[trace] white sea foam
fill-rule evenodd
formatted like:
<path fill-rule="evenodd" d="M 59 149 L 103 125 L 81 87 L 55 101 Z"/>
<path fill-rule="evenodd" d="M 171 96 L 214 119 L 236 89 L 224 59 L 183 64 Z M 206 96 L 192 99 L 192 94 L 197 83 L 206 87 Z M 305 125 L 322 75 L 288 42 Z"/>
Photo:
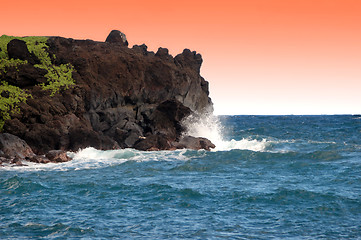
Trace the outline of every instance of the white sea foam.
<path fill-rule="evenodd" d="M 108 150 L 104 151 L 95 149 L 96 148 L 88 147 L 88 148 L 82 149 L 75 153 L 69 153 L 71 158 L 72 156 L 73 160 L 76 160 L 81 161 L 85 159 L 102 160 L 112 160 L 110 159 L 117 160 L 128 160 L 137 155 L 137 151 L 132 149 L 128 149 Z"/>
<path fill-rule="evenodd" d="M 54 163 L 42 164 L 24 161 L 22 162 L 27 166 L 16 167 L 9 165 L 0 168 L 0 170 L 25 172 L 26 171 L 66 171 L 71 170 L 94 169 L 123 164 L 128 161 L 146 162 L 147 161 L 168 161 L 181 160 L 185 161 L 190 159 L 190 157 L 184 155 L 187 151 L 186 149 L 171 151 L 161 151 L 147 152 L 130 149 L 106 150 L 107 151 L 100 150 L 90 147 L 74 152 L 68 152 L 68 154 L 72 159 L 72 161 L 61 163 Z"/>
<path fill-rule="evenodd" d="M 229 141 L 224 141 L 218 142 L 216 146 L 215 151 L 228 151 L 233 149 L 246 150 L 261 152 L 265 151 L 267 147 L 270 143 L 265 139 L 261 140 L 261 141 L 254 139 L 252 140 L 243 138 L 242 140 L 238 140 L 238 141 L 233 139 Z"/>
<path fill-rule="evenodd" d="M 74 159 L 68 162 L 60 163 L 56 163 L 40 164 L 31 162 L 23 161 L 26 166 L 17 167 L 11 166 L 6 166 L 1 169 L 12 171 L 59 171 L 76 170 L 97 168 L 109 166 L 123 163 L 137 156 L 136 150 L 129 149 L 125 149 L 104 151 L 89 147 L 78 151 L 77 153 L 72 152 L 68 152 L 68 155 Z"/>
<path fill-rule="evenodd" d="M 223 136 L 224 128 L 221 123 L 218 117 L 211 114 L 204 114 L 201 116 L 197 116 L 193 115 L 184 120 L 183 123 L 186 129 L 184 135 L 188 135 L 196 137 L 204 137 L 212 141 L 217 147 L 212 151 L 227 151 L 235 149 L 243 150 L 260 151 L 265 151 L 267 147 L 270 143 L 265 139 L 260 140 L 244 138 L 240 140 L 225 140 Z"/>

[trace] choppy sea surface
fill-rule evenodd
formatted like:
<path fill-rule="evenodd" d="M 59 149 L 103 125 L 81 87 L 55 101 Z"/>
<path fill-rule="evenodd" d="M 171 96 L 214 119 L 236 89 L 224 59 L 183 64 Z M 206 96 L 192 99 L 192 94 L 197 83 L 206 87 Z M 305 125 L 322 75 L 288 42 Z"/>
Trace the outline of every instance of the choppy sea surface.
<path fill-rule="evenodd" d="M 152 152 L 144 152 L 128 149 L 123 150 L 101 151 L 89 148 L 70 153 L 75 159 L 67 163 L 42 165 L 29 163 L 27 167 L 0 167 L 0 239 L 288 239 L 361 239 L 361 116 L 225 116 L 209 119 L 190 128 L 194 135 L 206 135 L 216 143 L 217 148 L 211 152 L 187 150 Z"/>

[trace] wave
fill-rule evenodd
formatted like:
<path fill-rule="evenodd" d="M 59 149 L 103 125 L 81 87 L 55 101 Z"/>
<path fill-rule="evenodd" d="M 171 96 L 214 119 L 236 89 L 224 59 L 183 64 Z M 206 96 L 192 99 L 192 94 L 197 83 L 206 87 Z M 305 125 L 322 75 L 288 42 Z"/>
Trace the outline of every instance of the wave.
<path fill-rule="evenodd" d="M 72 170 L 95 169 L 119 165 L 129 161 L 141 162 L 152 161 L 169 161 L 180 160 L 182 161 L 189 160 L 191 154 L 185 154 L 192 151 L 184 149 L 173 151 L 140 151 L 133 149 L 103 150 L 98 150 L 89 146 L 88 148 L 82 149 L 76 152 L 68 152 L 68 156 L 72 157 L 72 161 L 61 163 L 54 163 L 42 164 L 24 161 L 25 166 L 17 167 L 8 165 L 0 168 L 0 170 L 11 171 L 18 171 L 22 172 L 29 171 L 65 171 Z"/>
<path fill-rule="evenodd" d="M 342 211 L 348 211 L 360 207 L 357 197 L 354 198 L 341 195 L 336 192 L 328 192 L 296 188 L 294 189 L 290 188 L 280 187 L 267 192 L 237 192 L 239 191 L 232 192 L 227 197 L 234 200 L 239 203 L 246 204 L 246 203 L 259 204 L 259 203 L 266 204 L 277 204 L 290 205 L 307 206 L 308 209 L 314 211 L 315 213 L 320 212 L 328 212 L 332 211 L 336 214 Z M 343 203 L 342 205 L 338 204 L 341 202 Z M 302 202 L 299 200 L 302 199 Z"/>
<path fill-rule="evenodd" d="M 163 168 L 173 171 L 200 172 L 211 171 L 222 165 L 231 165 L 249 161 L 254 162 L 279 162 L 292 160 L 289 166 L 297 169 L 311 164 L 325 162 L 336 161 L 348 158 L 336 150 L 316 150 L 308 152 L 287 150 L 283 147 L 279 148 L 271 141 L 264 140 L 260 141 L 254 140 L 226 141 L 223 146 L 219 146 L 216 150 L 210 152 L 203 150 L 198 151 L 185 149 L 172 151 L 144 152 L 131 149 L 111 150 L 104 151 L 91 148 L 82 149 L 75 153 L 71 152 L 67 154 L 73 158 L 73 160 L 65 163 L 53 163 L 43 164 L 28 162 L 22 162 L 27 166 L 17 167 L 8 166 L 0 168 L 0 171 L 31 172 L 44 171 L 72 171 L 87 170 L 118 167 L 123 164 L 145 163 L 147 165 L 137 165 L 140 166 L 147 166 L 151 170 L 153 162 L 171 162 L 168 164 L 162 164 Z M 10 182 L 0 183 L 4 187 L 9 189 L 22 189 L 24 186 L 35 191 L 47 186 L 25 183 L 19 183 L 16 178 L 8 181 Z M 152 162 L 148 166 L 146 162 Z M 231 150 L 220 150 L 222 149 L 233 149 Z"/>
<path fill-rule="evenodd" d="M 108 150 L 105 151 L 96 149 L 91 147 L 87 147 L 89 148 L 82 149 L 75 153 L 70 153 L 70 157 L 72 157 L 74 161 L 75 160 L 81 161 L 85 159 L 102 160 L 106 160 L 104 159 L 111 160 L 116 160 L 114 159 L 121 160 L 125 160 L 130 159 L 136 156 L 137 154 L 135 150 L 131 149 Z"/>
<path fill-rule="evenodd" d="M 137 154 L 136 150 L 130 149 L 124 149 L 103 151 L 90 147 L 89 148 L 81 149 L 77 152 L 68 152 L 68 156 L 74 159 L 68 162 L 60 163 L 52 163 L 42 164 L 24 161 L 25 166 L 18 167 L 8 166 L 2 167 L 1 169 L 9 171 L 59 171 L 76 170 L 97 168 L 109 166 L 123 163 L 131 159 L 135 158 Z"/>
<path fill-rule="evenodd" d="M 31 180 L 17 176 L 13 176 L 3 181 L 0 181 L 0 189 L 5 190 L 7 195 L 19 196 L 23 196 L 23 194 L 27 194 L 35 192 L 43 191 L 43 190 L 47 189 L 46 184 L 36 181 Z M 16 205 L 19 203 L 14 203 L 12 204 Z"/>
<path fill-rule="evenodd" d="M 270 142 L 265 139 L 260 140 L 254 139 L 244 138 L 240 140 L 230 139 L 232 140 L 226 140 L 223 135 L 225 130 L 218 117 L 211 114 L 205 114 L 201 116 L 196 115 L 192 115 L 184 120 L 182 123 L 186 130 L 184 135 L 188 135 L 196 137 L 204 137 L 212 141 L 217 147 L 212 151 L 219 151 L 242 150 L 261 151 L 265 151 L 270 144 Z"/>
<path fill-rule="evenodd" d="M 24 224 L 18 223 L 12 223 L 6 226 L 6 231 L 11 231 L 10 235 L 18 236 L 14 233 L 18 232 L 27 233 L 29 236 L 29 238 L 65 238 L 76 235 L 83 235 L 88 234 L 94 232 L 94 230 L 90 228 L 81 228 L 77 226 L 73 226 L 61 223 L 58 223 L 50 225 L 46 225 L 41 223 L 32 222 L 28 222 Z"/>
<path fill-rule="evenodd" d="M 239 150 L 249 150 L 257 152 L 262 152 L 266 151 L 267 147 L 270 146 L 271 142 L 267 141 L 266 139 L 262 139 L 261 141 L 254 139 L 245 139 L 243 138 L 242 140 L 238 140 L 238 141 L 233 139 L 229 141 L 221 141 L 217 142 L 217 147 L 213 150 L 218 151 L 226 151 L 238 149 Z"/>

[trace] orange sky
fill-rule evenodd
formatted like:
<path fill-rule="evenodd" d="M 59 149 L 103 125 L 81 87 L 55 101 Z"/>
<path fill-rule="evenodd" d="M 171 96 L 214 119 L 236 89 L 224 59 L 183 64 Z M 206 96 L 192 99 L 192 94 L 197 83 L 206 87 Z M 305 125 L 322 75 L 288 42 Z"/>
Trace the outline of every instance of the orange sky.
<path fill-rule="evenodd" d="M 159 46 L 167 47 L 174 56 L 185 48 L 189 48 L 202 54 L 204 62 L 200 73 L 210 82 L 211 96 L 215 105 L 215 114 L 328 114 L 361 113 L 361 1 L 357 0 L 229 0 L 217 1 L 191 0 L 175 1 L 155 0 L 151 1 L 139 0 L 130 0 L 76 1 L 12 0 L 1 3 L 0 24 L 0 34 L 21 36 L 32 35 L 58 35 L 66 37 L 104 41 L 111 29 L 122 30 L 127 36 L 130 45 L 146 43 L 150 50 L 156 51 Z"/>

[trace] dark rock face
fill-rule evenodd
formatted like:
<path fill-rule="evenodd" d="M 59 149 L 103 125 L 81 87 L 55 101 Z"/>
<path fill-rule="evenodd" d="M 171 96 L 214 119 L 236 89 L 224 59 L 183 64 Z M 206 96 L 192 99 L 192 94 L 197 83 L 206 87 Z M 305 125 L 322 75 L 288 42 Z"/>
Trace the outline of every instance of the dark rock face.
<path fill-rule="evenodd" d="M 150 135 L 150 136 L 140 140 L 134 146 L 135 149 L 145 151 L 151 151 L 168 150 L 172 150 L 176 149 L 169 140 L 167 136 L 165 135 L 160 134 L 156 135 Z"/>
<path fill-rule="evenodd" d="M 9 58 L 24 60 L 27 60 L 29 63 L 35 65 L 33 64 L 39 63 L 39 61 L 34 55 L 30 53 L 27 47 L 26 42 L 18 39 L 13 39 L 8 43 L 7 48 Z"/>
<path fill-rule="evenodd" d="M 156 56 L 162 59 L 168 61 L 172 61 L 170 62 L 174 61 L 172 56 L 169 53 L 168 49 L 166 48 L 162 48 L 160 47 L 155 55 Z"/>
<path fill-rule="evenodd" d="M 135 46 L 131 49 L 126 47 L 126 38 L 118 31 L 112 31 L 109 35 L 106 42 L 97 42 L 89 40 L 77 40 L 54 37 L 49 38 L 48 42 L 50 55 L 55 54 L 54 64 L 58 65 L 69 63 L 75 67 L 73 74 L 76 84 L 74 88 L 62 91 L 52 97 L 33 83 L 42 82 L 43 73 L 32 66 L 22 68 L 18 73 L 10 72 L 0 76 L 1 80 L 15 83 L 21 87 L 26 87 L 33 97 L 20 106 L 21 114 L 14 115 L 4 126 L 4 131 L 15 135 L 26 141 L 36 154 L 44 154 L 51 150 L 69 150 L 76 151 L 80 148 L 93 147 L 101 150 L 131 147 L 144 150 L 156 150 L 175 149 L 182 135 L 183 129 L 180 120 L 193 113 L 202 113 L 212 108 L 212 103 L 209 97 L 208 84 L 199 74 L 202 61 L 201 55 L 186 49 L 174 58 L 169 54 L 167 49 L 161 48 L 156 53 L 148 52 L 145 45 Z M 19 76 L 28 76 L 29 82 L 16 80 L 11 74 Z"/>
<path fill-rule="evenodd" d="M 22 159 L 31 157 L 35 155 L 32 150 L 26 142 L 18 137 L 11 134 L 5 133 L 1 134 L 0 135 L 0 150 L 2 153 L 1 155 L 7 158 L 22 158 Z"/>
<path fill-rule="evenodd" d="M 190 115 L 191 111 L 188 107 L 186 107 L 178 101 L 174 100 L 172 101 L 166 101 L 158 105 L 158 106 L 154 112 L 151 117 L 152 122 L 156 133 L 164 134 L 169 136 L 171 140 L 175 140 L 179 137 L 179 133 L 183 131 L 180 121 L 186 116 Z"/>
<path fill-rule="evenodd" d="M 139 53 L 143 55 L 154 55 L 154 52 L 148 52 L 147 49 L 148 47 L 144 44 L 140 45 L 135 45 L 131 48 L 137 53 Z"/>
<path fill-rule="evenodd" d="M 37 68 L 30 64 L 24 64 L 26 65 L 22 65 L 18 66 L 19 71 L 8 71 L 4 74 L 6 79 L 9 84 L 14 85 L 18 87 L 23 88 L 37 85 L 38 84 L 44 83 L 48 80 L 43 76 L 47 73 L 47 71 L 43 69 Z"/>

